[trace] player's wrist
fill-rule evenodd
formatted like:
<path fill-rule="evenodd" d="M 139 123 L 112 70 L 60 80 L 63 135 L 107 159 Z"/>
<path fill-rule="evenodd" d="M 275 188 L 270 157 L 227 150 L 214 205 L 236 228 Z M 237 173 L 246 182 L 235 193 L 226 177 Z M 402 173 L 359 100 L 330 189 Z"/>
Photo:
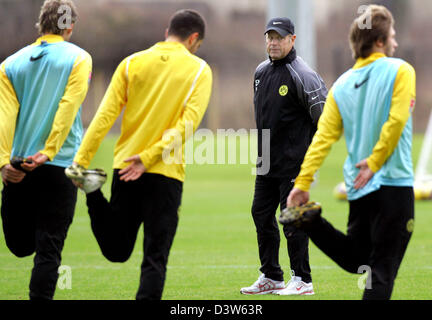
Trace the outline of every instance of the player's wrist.
<path fill-rule="evenodd" d="M 47 151 L 49 150 L 44 149 L 44 150 L 39 151 L 39 153 L 47 157 L 48 158 L 47 161 L 52 161 L 54 159 L 55 155 L 56 154 L 52 154 L 54 153 Z"/>
<path fill-rule="evenodd" d="M 8 159 L 9 160 L 4 160 L 0 161 L 0 170 L 4 170 L 2 169 L 8 164 L 10 164 L 10 160 Z"/>
<path fill-rule="evenodd" d="M 308 183 L 296 182 L 294 186 L 294 189 L 297 189 L 304 192 L 309 192 L 310 186 L 312 184 Z"/>
<path fill-rule="evenodd" d="M 379 171 L 380 167 L 370 158 L 369 157 L 366 161 L 369 168 L 373 173 L 377 173 L 375 172 Z"/>

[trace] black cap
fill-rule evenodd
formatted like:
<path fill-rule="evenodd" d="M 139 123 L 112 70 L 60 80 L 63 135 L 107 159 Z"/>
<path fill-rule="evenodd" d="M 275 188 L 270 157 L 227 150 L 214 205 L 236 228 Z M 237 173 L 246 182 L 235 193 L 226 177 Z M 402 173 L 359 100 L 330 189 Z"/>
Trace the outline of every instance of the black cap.
<path fill-rule="evenodd" d="M 272 30 L 276 31 L 279 34 L 283 37 L 285 37 L 289 34 L 295 34 L 295 28 L 293 23 L 289 18 L 283 17 L 281 18 L 274 18 L 269 21 L 266 27 L 265 34 Z"/>

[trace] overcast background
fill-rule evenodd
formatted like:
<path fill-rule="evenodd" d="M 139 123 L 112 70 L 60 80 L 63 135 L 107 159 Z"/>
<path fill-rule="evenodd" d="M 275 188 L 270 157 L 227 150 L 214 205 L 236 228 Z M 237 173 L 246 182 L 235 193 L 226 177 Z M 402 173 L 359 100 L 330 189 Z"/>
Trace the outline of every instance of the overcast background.
<path fill-rule="evenodd" d="M 136 0 L 75 0 L 79 13 L 79 18 L 71 41 L 88 51 L 93 57 L 93 78 L 89 92 L 83 107 L 83 122 L 88 125 L 99 104 L 116 67 L 121 60 L 132 53 L 146 49 L 156 42 L 164 40 L 164 32 L 170 17 L 177 9 L 192 8 L 202 12 L 207 22 L 207 33 L 205 41 L 197 54 L 208 62 L 214 73 L 214 86 L 210 105 L 202 125 L 213 130 L 220 128 L 255 128 L 253 112 L 253 74 L 257 65 L 266 58 L 263 32 L 267 18 L 267 0 L 202 0 L 188 1 L 162 0 L 158 1 Z M 415 67 L 417 72 L 417 107 L 414 114 L 414 128 L 416 132 L 424 133 L 432 104 L 431 76 L 432 30 L 432 2 L 428 0 L 386 0 L 373 2 L 386 5 L 395 14 L 398 45 L 396 56 L 405 59 Z M 316 68 L 329 88 L 341 73 L 353 65 L 348 43 L 348 32 L 351 22 L 357 15 L 358 7 L 373 1 L 348 0 L 313 0 L 314 7 L 311 15 L 315 20 Z M 0 57 L 1 61 L 22 47 L 33 42 L 38 37 L 35 26 L 43 0 L 0 0 Z"/>

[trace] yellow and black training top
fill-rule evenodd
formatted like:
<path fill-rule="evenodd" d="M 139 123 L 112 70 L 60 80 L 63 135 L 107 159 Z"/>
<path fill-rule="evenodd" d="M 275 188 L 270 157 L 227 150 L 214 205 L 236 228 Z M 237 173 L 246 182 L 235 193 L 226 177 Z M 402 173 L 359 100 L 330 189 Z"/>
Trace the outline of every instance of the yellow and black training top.
<path fill-rule="evenodd" d="M 185 140 L 190 137 L 186 135 L 186 123 L 193 123 L 193 132 L 197 129 L 207 108 L 211 94 L 212 80 L 212 71 L 205 61 L 190 53 L 183 44 L 176 42 L 159 42 L 147 50 L 133 54 L 122 61 L 116 70 L 107 91 L 95 116 L 90 125 L 74 161 L 85 167 L 89 166 L 101 142 L 123 110 L 123 117 L 121 127 L 121 133 L 115 147 L 113 169 L 123 169 L 129 165 L 123 161 L 134 155 L 139 155 L 148 172 L 160 174 L 172 178 L 183 181 L 185 176 L 184 161 L 163 161 L 163 155 L 166 151 L 175 148 L 175 144 L 181 143 L 180 149 L 184 149 Z M 163 135 L 173 131 L 182 137 L 181 142 L 172 135 Z"/>

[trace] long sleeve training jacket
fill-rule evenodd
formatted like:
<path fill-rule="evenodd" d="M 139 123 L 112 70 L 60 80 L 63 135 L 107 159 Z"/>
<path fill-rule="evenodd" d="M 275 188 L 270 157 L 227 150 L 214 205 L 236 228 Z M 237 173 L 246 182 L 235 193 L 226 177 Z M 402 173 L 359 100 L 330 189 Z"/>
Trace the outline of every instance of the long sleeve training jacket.
<path fill-rule="evenodd" d="M 258 157 L 270 160 L 270 169 L 266 176 L 271 177 L 288 177 L 295 178 L 299 172 L 301 164 L 315 132 L 319 118 L 323 110 L 327 94 L 327 89 L 321 77 L 314 71 L 298 56 L 294 48 L 285 58 L 280 60 L 266 60 L 257 67 L 254 78 L 254 98 L 255 116 L 258 133 Z M 270 141 L 263 140 L 263 129 L 270 129 Z M 257 167 L 263 165 L 257 162 Z"/>

